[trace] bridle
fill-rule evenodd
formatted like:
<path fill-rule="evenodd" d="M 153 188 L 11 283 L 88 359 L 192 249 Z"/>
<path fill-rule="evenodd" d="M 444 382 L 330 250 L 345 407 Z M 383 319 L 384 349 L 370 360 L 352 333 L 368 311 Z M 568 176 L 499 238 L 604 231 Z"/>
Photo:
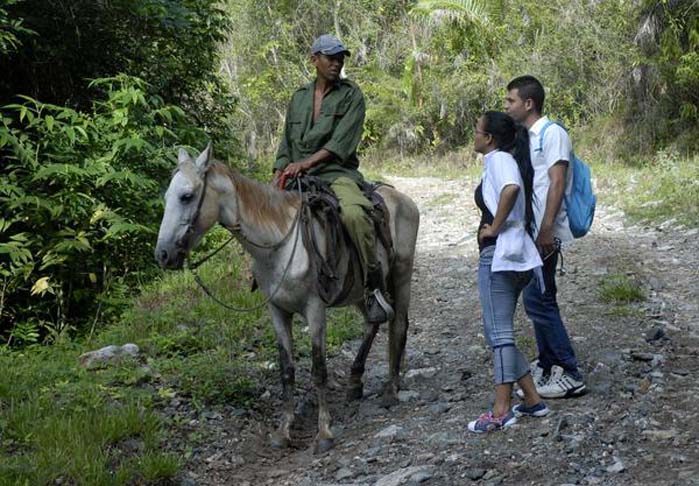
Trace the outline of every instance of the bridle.
<path fill-rule="evenodd" d="M 203 175 L 203 186 L 197 202 L 196 209 L 191 219 L 187 225 L 187 228 L 182 238 L 177 242 L 177 246 L 181 249 L 187 250 L 190 246 L 190 239 L 194 232 L 194 229 L 199 218 L 204 199 L 206 193 L 208 177 L 208 168 Z M 174 176 L 179 170 L 172 175 Z"/>

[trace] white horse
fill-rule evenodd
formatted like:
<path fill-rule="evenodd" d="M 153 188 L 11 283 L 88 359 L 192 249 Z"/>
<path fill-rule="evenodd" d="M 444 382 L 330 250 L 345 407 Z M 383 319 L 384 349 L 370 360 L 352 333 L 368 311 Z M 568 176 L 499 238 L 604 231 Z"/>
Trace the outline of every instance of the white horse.
<path fill-rule="evenodd" d="M 298 193 L 281 191 L 244 177 L 223 164 L 212 162 L 210 145 L 193 161 L 185 150 L 180 150 L 178 168 L 172 178 L 165 196 L 165 208 L 154 256 L 163 268 L 181 268 L 185 258 L 210 228 L 218 223 L 230 230 L 253 259 L 253 272 L 263 294 L 270 300 L 267 304 L 277 336 L 284 406 L 283 416 L 278 429 L 272 436 L 272 445 L 284 448 L 290 444 L 290 431 L 294 418 L 293 392 L 295 377 L 291 323 L 293 314 L 300 314 L 309 326 L 312 342 L 312 376 L 317 389 L 319 413 L 315 450 L 324 452 L 334 445 L 326 396 L 327 373 L 326 362 L 326 305 L 316 291 L 317 275 L 299 235 L 302 200 Z M 418 209 L 411 199 L 391 187 L 383 186 L 378 190 L 383 197 L 390 214 L 390 227 L 395 253 L 390 262 L 383 247 L 377 244 L 377 254 L 383 266 L 387 289 L 394 300 L 395 317 L 389 324 L 389 380 L 384 384 L 383 401 L 386 406 L 397 403 L 400 367 L 406 341 L 412 270 L 419 219 Z M 379 326 L 367 324 L 363 340 L 351 369 L 348 399 L 360 399 L 363 393 L 362 377 L 367 356 Z M 356 272 L 351 290 L 338 306 L 356 305 L 366 317 L 363 280 L 358 265 L 353 265 Z M 342 270 L 353 254 L 343 243 L 338 247 Z M 314 225 L 317 238 L 322 241 L 324 237 L 318 226 Z"/>

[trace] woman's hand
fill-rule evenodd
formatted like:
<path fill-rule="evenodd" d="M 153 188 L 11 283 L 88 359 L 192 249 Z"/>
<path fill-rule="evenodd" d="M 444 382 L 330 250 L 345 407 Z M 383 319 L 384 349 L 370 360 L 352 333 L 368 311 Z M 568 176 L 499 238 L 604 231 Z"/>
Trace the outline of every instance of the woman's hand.
<path fill-rule="evenodd" d="M 485 239 L 488 238 L 493 238 L 497 237 L 497 232 L 494 231 L 491 225 L 487 224 L 485 224 L 480 228 L 478 236 L 478 241 L 482 244 Z"/>

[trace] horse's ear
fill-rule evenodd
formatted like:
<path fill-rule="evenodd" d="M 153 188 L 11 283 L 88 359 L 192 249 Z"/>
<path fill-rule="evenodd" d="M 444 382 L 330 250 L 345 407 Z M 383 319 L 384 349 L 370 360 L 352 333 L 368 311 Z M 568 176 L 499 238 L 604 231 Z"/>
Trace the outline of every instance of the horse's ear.
<path fill-rule="evenodd" d="M 212 145 L 210 141 L 207 146 L 203 152 L 198 156 L 195 162 L 195 166 L 200 174 L 205 174 L 212 160 Z"/>
<path fill-rule="evenodd" d="M 191 162 L 191 158 L 189 154 L 184 148 L 180 148 L 178 152 L 178 164 L 183 164 L 189 162 Z"/>

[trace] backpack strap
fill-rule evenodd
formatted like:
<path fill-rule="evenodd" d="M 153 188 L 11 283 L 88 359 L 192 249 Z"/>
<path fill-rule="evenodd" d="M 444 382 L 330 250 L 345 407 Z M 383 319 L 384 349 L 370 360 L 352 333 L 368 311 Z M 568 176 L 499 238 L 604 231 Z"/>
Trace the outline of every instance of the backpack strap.
<path fill-rule="evenodd" d="M 544 137 L 547 129 L 552 125 L 557 125 L 561 127 L 567 134 L 568 130 L 561 122 L 557 121 L 548 120 L 542 128 L 539 135 L 539 147 L 534 152 L 543 152 L 543 147 Z M 574 157 L 574 152 L 571 148 L 571 157 Z"/>
<path fill-rule="evenodd" d="M 542 128 L 539 135 L 539 147 L 534 151 L 537 152 L 542 152 L 543 150 L 543 144 L 544 138 L 546 131 L 550 126 L 554 124 L 554 122 L 550 120 L 545 123 L 545 124 Z"/>

